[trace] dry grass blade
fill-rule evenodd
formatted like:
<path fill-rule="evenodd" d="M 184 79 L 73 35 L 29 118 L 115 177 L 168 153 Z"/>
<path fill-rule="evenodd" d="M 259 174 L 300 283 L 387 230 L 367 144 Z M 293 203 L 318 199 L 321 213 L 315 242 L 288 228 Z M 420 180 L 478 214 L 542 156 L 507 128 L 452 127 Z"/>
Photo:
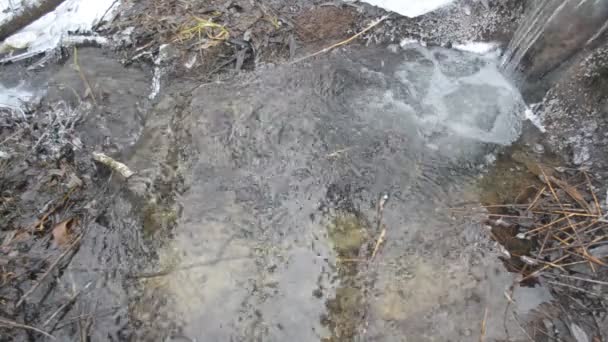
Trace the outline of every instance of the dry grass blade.
<path fill-rule="evenodd" d="M 486 333 L 487 321 L 488 313 L 488 309 L 486 306 L 485 310 L 484 315 L 481 326 L 480 338 L 479 341 L 482 342 L 484 341 Z"/>
<path fill-rule="evenodd" d="M 381 233 L 376 242 L 375 245 L 371 258 L 371 260 L 373 260 L 377 254 L 381 246 L 385 240 L 386 233 L 386 229 L 382 229 Z"/>
<path fill-rule="evenodd" d="M 565 274 L 556 274 L 560 277 L 587 282 L 596 284 L 601 285 L 608 286 L 608 282 L 600 281 L 592 279 L 585 278 L 567 275 Z"/>
<path fill-rule="evenodd" d="M 551 222 L 540 227 L 535 228 L 526 232 L 525 233 L 526 236 L 531 236 L 531 234 L 539 232 L 544 230 L 558 223 L 567 219 L 567 216 L 565 216 Z"/>
<path fill-rule="evenodd" d="M 587 185 L 588 188 L 594 200 L 596 211 L 597 209 L 597 215 L 601 217 L 602 216 L 603 216 L 601 208 L 601 206 L 593 189 L 593 187 L 590 179 L 587 173 L 588 172 L 583 171 L 583 173 L 585 177 Z"/>
<path fill-rule="evenodd" d="M 549 179 L 542 166 L 540 166 L 540 170 L 542 174 L 547 181 L 547 184 L 555 200 L 559 205 L 562 210 L 565 211 L 564 207 L 561 201 L 557 195 Z M 582 247 L 583 251 L 583 255 L 587 257 L 589 254 L 578 232 L 575 227 L 574 227 L 570 218 L 570 215 L 566 215 L 566 219 L 571 228 L 575 234 L 578 240 Z M 594 272 L 596 271 L 593 261 L 589 260 L 590 266 Z M 568 192 L 567 190 L 564 191 Z"/>
<path fill-rule="evenodd" d="M 595 297 L 599 297 L 602 298 L 602 295 L 600 294 L 589 291 L 586 290 L 572 285 L 554 281 L 548 281 L 548 283 L 558 286 L 565 287 L 584 293 Z"/>
<path fill-rule="evenodd" d="M 213 22 L 213 21 L 194 16 L 193 19 L 194 23 L 185 27 L 179 31 L 173 41 L 179 41 L 181 42 L 196 38 L 200 40 L 206 38 L 217 42 L 227 40 L 230 36 L 228 29 L 223 25 Z"/>
<path fill-rule="evenodd" d="M 591 213 L 589 206 L 585 200 L 583 196 L 576 187 L 572 186 L 567 183 L 556 178 L 551 176 L 551 177 L 546 178 L 548 183 L 552 182 L 559 186 L 563 190 L 581 206 L 587 213 Z M 545 173 L 541 166 L 541 172 Z"/>
<path fill-rule="evenodd" d="M 528 211 L 531 211 L 535 206 L 538 201 L 546 189 L 546 186 L 543 186 L 538 192 L 531 203 L 529 205 L 527 208 Z"/>
<path fill-rule="evenodd" d="M 538 277 L 541 273 L 553 267 L 552 265 L 546 265 L 541 268 L 540 269 L 535 271 L 524 277 L 520 280 L 520 283 L 532 278 Z M 564 260 L 570 256 L 566 255 L 559 258 L 551 263 L 554 265 L 558 265 L 557 263 Z M 565 265 L 559 265 L 563 267 Z"/>

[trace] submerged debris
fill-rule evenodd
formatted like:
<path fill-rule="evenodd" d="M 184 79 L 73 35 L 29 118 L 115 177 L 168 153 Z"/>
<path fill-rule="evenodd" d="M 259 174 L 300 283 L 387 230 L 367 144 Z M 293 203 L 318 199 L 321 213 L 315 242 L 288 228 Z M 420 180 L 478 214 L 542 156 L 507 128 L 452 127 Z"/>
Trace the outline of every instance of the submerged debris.
<path fill-rule="evenodd" d="M 606 312 L 608 285 L 608 207 L 598 199 L 599 188 L 592 178 L 584 171 L 561 168 L 554 168 L 539 164 L 527 165 L 531 172 L 537 175 L 540 182 L 530 186 L 531 190 L 525 199 L 518 195 L 514 203 L 494 204 L 482 207 L 488 217 L 487 223 L 491 228 L 491 235 L 497 242 L 501 251 L 501 258 L 508 270 L 519 274 L 516 284 L 528 286 L 540 283 L 545 285 L 554 293 L 562 308 L 569 308 L 567 312 L 576 313 L 581 317 L 594 317 L 598 318 Z M 536 326 L 531 328 L 536 334 Z"/>
<path fill-rule="evenodd" d="M 118 172 L 125 178 L 129 178 L 134 175 L 134 172 L 128 168 L 125 164 L 121 163 L 102 153 L 94 152 L 93 157 L 94 160 L 103 164 L 107 166 L 114 171 Z"/>
<path fill-rule="evenodd" d="M 605 211 L 599 201 L 590 178 L 584 171 L 570 175 L 566 174 L 560 175 L 552 169 L 539 165 L 540 179 L 544 184 L 526 204 L 505 205 L 503 214 L 489 214 L 491 216 L 509 224 L 499 224 L 495 221 L 490 221 L 494 232 L 501 229 L 513 229 L 515 238 L 528 248 L 516 250 L 512 247 L 518 243 L 505 241 L 503 234 L 494 234 L 496 240 L 510 250 L 513 257 L 509 260 L 511 265 L 523 275 L 522 281 L 537 277 L 543 273 L 562 274 L 578 273 L 581 265 L 588 265 L 591 277 L 595 277 L 602 267 L 608 266 L 606 258 L 594 255 L 596 249 L 608 245 L 608 228 Z"/>

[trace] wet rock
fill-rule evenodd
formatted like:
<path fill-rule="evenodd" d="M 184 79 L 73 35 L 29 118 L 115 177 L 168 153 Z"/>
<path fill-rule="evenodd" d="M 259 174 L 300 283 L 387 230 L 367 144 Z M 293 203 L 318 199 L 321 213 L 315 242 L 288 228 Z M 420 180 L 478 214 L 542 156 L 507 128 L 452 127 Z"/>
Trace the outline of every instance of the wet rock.
<path fill-rule="evenodd" d="M 567 70 L 561 78 L 548 92 L 544 97 L 541 116 L 544 120 L 550 147 L 576 165 L 588 167 L 602 177 L 608 176 L 606 172 L 608 164 L 608 152 L 605 148 L 608 138 L 608 99 L 605 95 L 608 90 L 608 47 L 603 47 L 595 50 Z"/>
<path fill-rule="evenodd" d="M 559 79 L 561 73 L 567 70 L 568 61 L 579 56 L 585 56 L 588 50 L 602 43 L 601 35 L 605 29 L 605 23 L 608 18 L 608 3 L 601 1 L 581 1 L 577 2 L 565 1 L 540 1 L 529 8 L 527 21 L 538 17 L 537 25 L 532 25 L 524 20 L 521 27 L 521 31 L 512 39 L 516 46 L 511 46 L 523 54 L 522 59 L 522 64 L 518 66 L 523 72 L 527 81 L 534 84 L 550 83 L 554 80 Z M 540 5 L 545 6 L 535 18 L 533 14 Z"/>

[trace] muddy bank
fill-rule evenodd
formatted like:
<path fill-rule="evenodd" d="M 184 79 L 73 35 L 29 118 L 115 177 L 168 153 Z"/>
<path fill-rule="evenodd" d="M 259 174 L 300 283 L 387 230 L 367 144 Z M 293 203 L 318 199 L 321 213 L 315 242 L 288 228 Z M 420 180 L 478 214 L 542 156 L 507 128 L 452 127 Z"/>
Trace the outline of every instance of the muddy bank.
<path fill-rule="evenodd" d="M 124 275 L 133 267 L 133 255 L 143 254 L 135 217 L 132 222 L 111 220 L 113 216 L 129 217 L 131 203 L 118 195 L 123 184 L 102 165 L 93 163 L 91 156 L 93 149 L 115 153 L 136 141 L 143 124 L 139 115 L 149 87 L 149 78 L 141 70 L 125 69 L 113 58 L 96 49 L 80 49 L 79 54 L 81 67 L 94 92 L 88 95 L 82 79 L 73 66 L 73 59 L 67 60 L 65 64 L 49 68 L 37 78 L 39 83 L 48 85 L 48 93 L 40 105 L 24 112 L 11 115 L 6 110 L 3 114 L 4 124 L 1 131 L 2 151 L 7 155 L 1 160 L 2 198 L 2 284 L 0 292 L 2 298 L 3 340 L 22 340 L 43 338 L 37 332 L 21 328 L 6 328 L 6 321 L 36 326 L 43 331 L 51 331 L 56 338 L 64 340 L 86 336 L 94 340 L 121 339 L 121 331 L 129 326 L 128 301 L 125 291 Z"/>
<path fill-rule="evenodd" d="M 566 156 L 573 164 L 591 169 L 603 178 L 607 176 L 605 172 L 608 160 L 604 150 L 606 139 L 606 114 L 608 110 L 608 104 L 606 94 L 606 69 L 608 65 L 608 49 L 601 47 L 591 52 L 585 57 L 566 70 L 564 75 L 549 91 L 544 98 L 539 109 L 547 128 L 549 138 L 556 151 Z"/>

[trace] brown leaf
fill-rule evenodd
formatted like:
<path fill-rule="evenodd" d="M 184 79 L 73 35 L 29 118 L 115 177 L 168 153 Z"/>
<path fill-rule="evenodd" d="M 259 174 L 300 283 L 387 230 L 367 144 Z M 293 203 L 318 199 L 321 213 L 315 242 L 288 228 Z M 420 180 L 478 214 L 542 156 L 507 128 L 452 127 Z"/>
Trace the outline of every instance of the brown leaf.
<path fill-rule="evenodd" d="M 70 218 L 59 223 L 54 226 L 52 231 L 53 239 L 57 246 L 61 246 L 65 245 L 70 242 L 72 233 L 73 227 L 77 220 Z"/>

